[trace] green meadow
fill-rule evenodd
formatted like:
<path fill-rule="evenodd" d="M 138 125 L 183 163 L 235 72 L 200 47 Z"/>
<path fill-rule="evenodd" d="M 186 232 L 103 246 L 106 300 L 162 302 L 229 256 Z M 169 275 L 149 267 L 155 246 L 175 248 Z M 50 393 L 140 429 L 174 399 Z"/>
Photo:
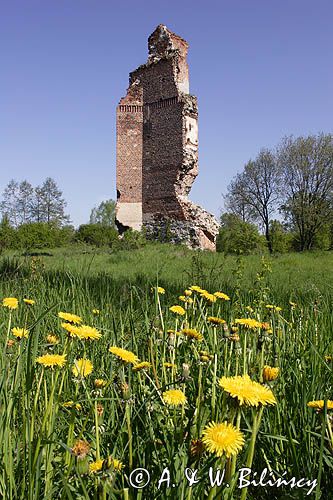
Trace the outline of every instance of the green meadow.
<path fill-rule="evenodd" d="M 333 338 L 332 334 L 333 252 L 238 257 L 192 251 L 180 246 L 150 244 L 140 249 L 115 252 L 82 245 L 32 252 L 28 256 L 18 252 L 4 253 L 0 260 L 2 350 L 0 384 L 0 497 L 6 499 L 205 499 L 331 499 L 333 470 Z M 252 469 L 251 485 L 242 480 L 245 469 Z M 213 480 L 219 468 L 224 474 L 220 484 Z M 191 485 L 190 476 L 199 482 Z"/>

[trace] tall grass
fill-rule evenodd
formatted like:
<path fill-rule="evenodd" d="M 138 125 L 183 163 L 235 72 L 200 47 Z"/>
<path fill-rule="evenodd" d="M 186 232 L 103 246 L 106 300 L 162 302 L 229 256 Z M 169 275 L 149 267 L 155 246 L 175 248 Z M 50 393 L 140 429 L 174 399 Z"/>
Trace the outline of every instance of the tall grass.
<path fill-rule="evenodd" d="M 328 356 L 333 356 L 330 269 L 324 272 L 329 256 L 318 258 L 288 256 L 270 265 L 255 258 L 225 261 L 220 257 L 190 253 L 181 249 L 167 251 L 158 247 L 156 260 L 152 263 L 152 252 L 139 269 L 139 255 L 120 255 L 119 272 L 113 271 L 112 256 L 103 256 L 103 272 L 94 270 L 97 257 L 82 255 L 79 263 L 50 265 L 37 259 L 2 261 L 1 297 L 19 297 L 19 307 L 13 311 L 1 306 L 2 351 L 0 364 L 0 496 L 7 499 L 34 499 L 175 498 L 179 499 L 236 498 L 304 498 L 307 490 L 264 486 L 238 490 L 237 471 L 253 459 L 252 470 L 260 472 L 265 468 L 275 476 L 317 479 L 316 498 L 330 498 L 333 467 L 333 451 L 330 432 L 330 411 L 317 412 L 306 405 L 310 400 L 332 399 L 332 362 Z M 278 404 L 261 409 L 238 405 L 218 384 L 220 377 L 248 373 L 252 379 L 262 383 L 262 365 L 278 366 L 281 370 L 278 379 L 268 383 Z M 203 428 L 211 421 L 232 423 L 242 431 L 246 443 L 232 462 L 201 449 Z M 85 341 L 69 337 L 57 315 L 59 311 L 73 312 L 102 333 L 100 341 Z M 177 299 L 189 285 L 198 285 L 212 292 L 220 290 L 228 294 L 232 300 L 211 302 L 194 291 L 191 296 L 193 303 L 185 303 Z M 135 372 L 131 363 L 123 363 L 108 350 L 115 345 L 131 351 L 151 365 L 149 369 Z M 212 488 L 208 480 L 209 467 L 226 467 L 231 487 Z M 47 368 L 35 362 L 44 353 L 67 354 L 65 367 Z M 151 481 L 141 490 L 133 488 L 129 481 L 130 472 L 139 467 L 149 470 Z M 188 403 L 174 408 L 164 403 L 163 392 L 172 388 L 183 390 Z M 79 358 L 90 359 L 94 371 L 86 377 L 75 377 L 71 369 Z M 270 326 L 248 330 L 240 325 L 236 331 L 235 319 L 250 317 Z M 197 470 L 202 480 L 190 489 L 184 472 L 186 467 Z M 203 334 L 201 343 L 176 332 L 189 327 Z M 29 329 L 28 338 L 16 339 L 11 332 L 13 326 Z M 171 483 L 157 484 L 165 467 L 170 471 Z M 80 440 L 89 444 L 89 452 L 83 457 L 77 454 Z M 177 303 L 186 309 L 185 315 L 176 315 L 169 308 Z M 89 471 L 89 465 L 100 459 L 105 461 L 98 472 Z M 209 315 L 222 318 L 227 322 L 216 327 L 208 319 Z M 60 339 L 56 345 L 46 339 L 51 332 Z M 21 302 L 24 297 L 35 299 L 35 304 L 30 306 Z M 124 467 L 117 472 L 113 458 L 121 461 Z M 266 308 L 267 303 L 281 307 L 281 312 Z M 157 294 L 157 284 L 166 288 L 166 294 Z M 107 384 L 102 387 L 96 386 L 95 379 L 103 379 Z"/>

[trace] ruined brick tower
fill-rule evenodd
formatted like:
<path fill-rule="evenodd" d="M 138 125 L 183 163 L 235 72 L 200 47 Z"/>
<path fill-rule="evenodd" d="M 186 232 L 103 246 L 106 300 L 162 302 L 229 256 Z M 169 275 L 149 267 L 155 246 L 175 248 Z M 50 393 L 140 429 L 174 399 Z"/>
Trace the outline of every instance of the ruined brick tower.
<path fill-rule="evenodd" d="M 165 26 L 160 24 L 150 36 L 148 40 L 149 55 L 147 63 L 130 73 L 129 86 L 126 97 L 122 98 L 117 108 L 117 197 L 116 220 L 119 231 L 122 232 L 129 228 L 139 230 L 144 227 L 148 236 L 154 239 L 185 243 L 193 248 L 198 248 L 215 250 L 215 241 L 218 230 L 218 223 L 212 215 L 190 201 L 187 196 L 198 173 L 198 125 L 197 98 L 189 94 L 189 81 L 187 59 L 188 44 L 185 40 L 168 30 Z"/>

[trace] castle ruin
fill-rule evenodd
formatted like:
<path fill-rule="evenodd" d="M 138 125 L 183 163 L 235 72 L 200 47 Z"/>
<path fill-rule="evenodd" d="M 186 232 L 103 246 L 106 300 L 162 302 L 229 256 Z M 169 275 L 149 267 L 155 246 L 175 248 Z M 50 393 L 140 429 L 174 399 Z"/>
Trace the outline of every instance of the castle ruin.
<path fill-rule="evenodd" d="M 129 85 L 126 96 L 121 99 L 117 108 L 117 196 L 116 221 L 120 234 L 129 228 L 140 230 L 144 228 L 148 237 L 178 243 L 184 243 L 193 248 L 215 250 L 215 241 L 219 226 L 214 216 L 191 202 L 187 197 L 198 172 L 198 121 L 197 98 L 189 94 L 189 79 L 187 59 L 188 43 L 183 39 L 160 24 L 150 36 L 148 40 L 149 60 L 130 74 Z"/>

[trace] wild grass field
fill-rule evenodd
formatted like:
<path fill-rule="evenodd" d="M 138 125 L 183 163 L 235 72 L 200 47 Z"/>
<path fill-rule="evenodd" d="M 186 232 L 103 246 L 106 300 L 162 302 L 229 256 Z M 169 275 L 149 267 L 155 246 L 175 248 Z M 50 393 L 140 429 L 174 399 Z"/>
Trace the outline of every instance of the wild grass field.
<path fill-rule="evenodd" d="M 333 360 L 332 313 L 333 254 L 329 253 L 290 254 L 271 258 L 255 256 L 239 258 L 197 252 L 167 245 L 149 245 L 141 249 L 112 253 L 87 247 L 70 247 L 27 256 L 12 253 L 2 257 L 0 265 L 2 351 L 0 385 L 0 497 L 6 499 L 227 499 L 245 499 L 332 498 L 333 456 Z M 245 477 L 246 469 L 251 469 L 253 475 Z M 216 482 L 219 468 L 221 483 Z"/>

